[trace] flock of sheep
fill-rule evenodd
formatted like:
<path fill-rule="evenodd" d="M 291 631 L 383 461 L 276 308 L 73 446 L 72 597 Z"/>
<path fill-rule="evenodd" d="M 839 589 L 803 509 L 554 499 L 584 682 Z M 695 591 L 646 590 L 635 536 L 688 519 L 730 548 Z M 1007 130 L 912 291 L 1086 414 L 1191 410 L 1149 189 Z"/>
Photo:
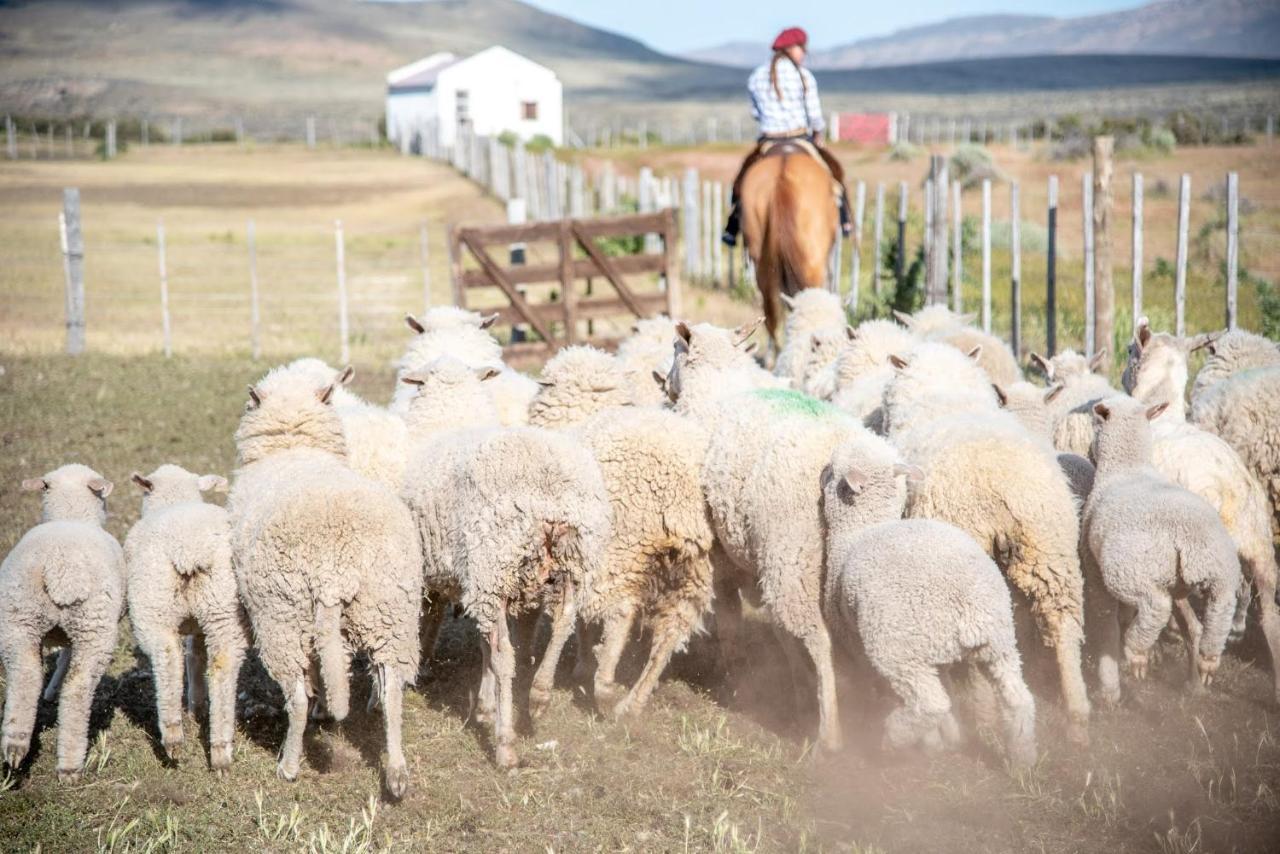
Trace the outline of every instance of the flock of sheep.
<path fill-rule="evenodd" d="M 536 381 L 505 367 L 487 317 L 440 307 L 415 320 L 388 408 L 363 401 L 344 388 L 352 374 L 306 358 L 272 370 L 252 387 L 235 438 L 239 459 L 225 510 L 200 498 L 228 482 L 167 464 L 132 479 L 142 491 L 142 516 L 121 547 L 102 527 L 111 483 L 84 465 L 67 465 L 22 486 L 43 493 L 43 516 L 0 565 L 0 652 L 7 679 L 1 752 L 12 767 L 27 755 L 43 681 L 42 642 L 64 645 L 44 697 L 59 696 L 57 776 L 75 780 L 84 768 L 91 697 L 111 657 L 126 605 L 138 644 L 153 664 L 161 745 L 172 755 L 183 740 L 183 685 L 191 710 L 208 705 L 212 767 L 221 773 L 232 763 L 237 675 L 250 644 L 283 694 L 289 722 L 277 773 L 296 778 L 308 716 L 346 717 L 352 660 L 366 661 L 385 723 L 387 792 L 399 798 L 409 785 L 401 735 L 402 698 L 452 607 L 476 621 L 484 657 L 476 717 L 493 726 L 496 763 L 516 765 L 513 680 L 519 662 L 537 663 L 527 702 L 535 718 L 547 705 L 562 648 L 577 631 L 575 680 L 588 682 L 602 711 L 639 714 L 669 661 L 713 611 L 722 667 L 738 666 L 743 600 L 767 613 L 796 675 L 816 670 L 820 745 L 840 747 L 832 638 L 864 656 L 901 700 L 886 722 L 886 745 L 953 746 L 962 738 L 940 669 L 967 661 L 1001 721 L 1011 767 L 1036 761 L 1035 712 L 1015 639 L 1014 596 L 1024 603 L 1056 661 L 1073 740 L 1086 742 L 1090 705 L 1082 668 L 1086 624 L 1095 648 L 1100 699 L 1119 700 L 1121 660 L 1141 680 L 1157 637 L 1173 618 L 1185 636 L 1192 689 L 1210 684 L 1230 633 L 1242 631 L 1253 600 L 1276 667 L 1280 660 L 1274 540 L 1280 503 L 1280 348 L 1244 331 L 1185 340 L 1138 325 L 1120 393 L 1079 354 L 1031 358 L 1049 385 L 1030 385 L 1006 346 L 942 307 L 850 328 L 837 297 L 815 289 L 790 299 L 785 344 L 770 373 L 751 355 L 753 329 L 643 319 L 615 355 L 581 345 L 558 352 Z M 629 689 L 616 681 L 617 664 L 639 620 L 653 637 L 644 670 Z M 1188 419 L 1188 355 L 1203 347 L 1208 359 L 1194 382 Z M 533 641 L 545 611 L 551 638 L 538 661 Z"/>

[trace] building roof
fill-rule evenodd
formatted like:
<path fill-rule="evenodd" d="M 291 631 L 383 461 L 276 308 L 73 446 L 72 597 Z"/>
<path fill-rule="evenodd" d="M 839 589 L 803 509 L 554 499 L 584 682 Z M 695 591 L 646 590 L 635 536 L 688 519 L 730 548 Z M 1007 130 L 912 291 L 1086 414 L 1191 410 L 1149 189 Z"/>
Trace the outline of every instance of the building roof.
<path fill-rule="evenodd" d="M 436 53 L 410 64 L 394 70 L 387 75 L 388 92 L 429 89 L 433 88 L 440 74 L 445 70 L 488 55 L 505 54 L 515 57 L 554 78 L 554 71 L 498 44 L 468 56 L 460 57 L 448 52 Z"/>

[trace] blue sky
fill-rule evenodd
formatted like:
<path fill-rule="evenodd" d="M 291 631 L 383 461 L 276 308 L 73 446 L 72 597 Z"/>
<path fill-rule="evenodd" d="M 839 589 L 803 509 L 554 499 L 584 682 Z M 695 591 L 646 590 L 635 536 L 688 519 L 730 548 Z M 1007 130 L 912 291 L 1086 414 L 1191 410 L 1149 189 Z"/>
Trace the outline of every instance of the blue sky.
<path fill-rule="evenodd" d="M 975 14 L 1008 13 L 1078 16 L 1145 5 L 1141 0 L 947 0 L 900 0 L 891 3 L 862 0 L 830 0 L 798 2 L 783 0 L 573 0 L 526 0 L 537 7 L 636 38 L 661 51 L 676 52 L 737 40 L 768 41 L 784 26 L 803 26 L 809 33 L 812 46 L 826 48 L 906 27 Z"/>

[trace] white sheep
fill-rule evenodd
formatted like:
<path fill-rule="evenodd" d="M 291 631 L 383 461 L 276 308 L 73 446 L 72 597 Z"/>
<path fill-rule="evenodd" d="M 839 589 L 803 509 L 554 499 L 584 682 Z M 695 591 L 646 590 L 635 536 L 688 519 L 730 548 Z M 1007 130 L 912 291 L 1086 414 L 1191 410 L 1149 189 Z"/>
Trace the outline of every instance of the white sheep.
<path fill-rule="evenodd" d="M 412 519 L 393 491 L 348 469 L 342 423 L 332 404 L 334 385 L 317 386 L 308 374 L 278 367 L 252 387 L 235 437 L 239 461 L 229 499 L 234 563 L 239 593 L 252 623 L 259 659 L 284 694 L 289 725 L 277 770 L 282 779 L 294 780 L 299 771 L 309 698 L 315 695 L 317 670 L 328 714 L 341 721 L 349 710 L 349 661 L 353 652 L 366 651 L 372 668 L 376 694 L 383 711 L 387 753 L 386 788 L 393 797 L 402 797 L 408 786 L 408 770 L 401 743 L 402 687 L 416 677 L 419 659 L 417 624 L 421 603 L 421 550 Z"/>
<path fill-rule="evenodd" d="M 785 341 L 774 366 L 775 375 L 785 378 L 793 388 L 803 389 L 806 376 L 806 369 L 811 367 L 812 357 L 811 335 L 822 330 L 841 332 L 847 323 L 845 311 L 839 295 L 820 288 L 803 289 L 794 296 L 780 295 L 789 312 L 784 325 Z"/>
<path fill-rule="evenodd" d="M 1042 440 L 1051 450 L 1053 429 L 1050 407 L 1054 404 L 1063 391 L 1062 384 L 1055 385 L 1046 390 L 1027 382 L 1017 382 L 1006 388 L 992 384 L 1000 406 L 1018 419 L 1031 435 Z M 1081 510 L 1091 490 L 1094 478 L 1094 467 L 1087 456 L 1053 449 L 1060 468 L 1065 476 Z"/>
<path fill-rule="evenodd" d="M 507 619 L 548 608 L 553 613 L 552 638 L 534 678 L 530 701 L 536 704 L 548 697 L 563 642 L 575 622 L 577 591 L 598 573 L 611 530 L 608 498 L 598 466 L 588 451 L 566 436 L 538 428 L 456 429 L 476 423 L 475 403 L 487 395 L 481 385 L 492 369 L 473 369 L 447 358 L 402 379 L 417 390 L 406 418 L 415 449 L 408 465 L 401 495 L 410 508 L 424 543 L 423 580 L 430 597 L 459 602 L 476 622 L 483 639 L 484 670 L 479 697 L 482 713 L 493 715 L 496 762 L 503 768 L 516 764 L 512 690 L 516 658 Z"/>
<path fill-rule="evenodd" d="M 1094 427 L 1093 404 L 1118 393 L 1105 376 L 1097 372 L 1106 366 L 1106 349 L 1102 350 L 1089 360 L 1069 348 L 1047 360 L 1033 352 L 1029 359 L 1044 375 L 1049 385 L 1060 387 L 1060 392 L 1047 402 L 1050 419 L 1050 437 L 1055 447 L 1062 451 L 1087 457 L 1092 443 Z"/>
<path fill-rule="evenodd" d="M 993 382 L 1006 386 L 1023 379 L 1016 357 L 1003 341 L 990 334 L 976 328 L 972 324 L 975 318 L 972 314 L 956 314 L 941 304 L 923 308 L 912 315 L 894 311 L 895 318 L 922 340 L 941 342 L 952 346 L 964 353 L 972 352 L 976 348 L 980 348 L 978 362 Z"/>
<path fill-rule="evenodd" d="M 670 371 L 675 335 L 675 322 L 665 315 L 638 320 L 633 326 L 630 335 L 619 344 L 616 357 L 624 373 L 631 400 L 635 405 L 661 407 L 667 403 L 666 393 L 654 379 L 654 372 L 664 377 Z"/>
<path fill-rule="evenodd" d="M 135 472 L 131 478 L 143 491 L 141 519 L 130 529 L 124 543 L 130 621 L 139 646 L 151 662 L 155 685 L 158 726 L 164 750 L 173 759 L 184 740 L 181 701 L 185 668 L 189 706 L 194 714 L 209 698 L 210 766 L 220 774 L 230 768 L 235 724 L 236 682 L 249 642 L 247 620 L 238 597 L 231 552 L 229 516 L 223 507 L 202 502 L 200 492 L 227 489 L 226 479 L 215 475 L 197 475 L 168 463 L 145 477 Z M 189 638 L 185 654 L 179 640 L 184 634 Z"/>
<path fill-rule="evenodd" d="M 530 425 L 572 430 L 599 463 L 612 510 L 613 529 L 601 569 L 581 591 L 579 616 L 586 622 L 603 624 L 602 642 L 596 649 L 595 697 L 598 704 L 610 703 L 621 692 L 615 681 L 616 667 L 637 617 L 652 630 L 652 642 L 646 665 L 634 686 L 613 710 L 620 715 L 641 711 L 673 653 L 682 649 L 710 606 L 713 580 L 709 558 L 713 537 L 701 488 L 701 471 L 707 439 L 699 425 L 670 411 L 630 406 L 627 375 L 615 357 L 591 347 L 568 347 L 546 363 L 539 381 L 542 388 L 530 407 Z M 580 635 L 579 662 L 586 660 L 585 635 Z"/>
<path fill-rule="evenodd" d="M 1091 595 L 1090 615 L 1100 648 L 1099 673 L 1102 695 L 1109 704 L 1119 700 L 1118 660 L 1120 651 L 1118 601 L 1138 611 L 1124 635 L 1124 656 L 1135 678 L 1145 678 L 1149 653 L 1175 609 L 1186 638 L 1192 686 L 1208 685 L 1217 669 L 1230 627 L 1241 576 L 1236 548 L 1212 505 L 1161 476 L 1152 465 L 1152 431 L 1148 422 L 1157 417 L 1169 404 L 1147 406 L 1121 395 L 1093 405 L 1099 423 L 1094 446 L 1097 473 L 1095 488 L 1086 505 L 1081 541 Z M 1205 594 L 1203 631 L 1187 597 L 1193 590 Z M 1110 598 L 1097 590 L 1099 578 Z"/>
<path fill-rule="evenodd" d="M 1197 341 L 1206 349 L 1208 356 L 1195 378 L 1191 391 L 1193 410 L 1198 397 L 1209 388 L 1239 373 L 1256 369 L 1280 367 L 1280 344 L 1264 337 L 1238 329 L 1209 336 L 1204 336 Z"/>
<path fill-rule="evenodd" d="M 486 387 L 498 410 L 501 423 L 506 426 L 525 424 L 529 403 L 537 392 L 537 385 L 531 378 L 508 367 L 503 363 L 501 346 L 487 331 L 498 315 L 485 316 L 453 307 L 437 307 L 431 309 L 419 319 L 406 315 L 406 323 L 415 334 L 398 363 L 397 382 L 390 408 L 392 412 L 402 416 L 407 412 L 414 391 L 401 382 L 404 376 L 423 369 L 442 357 L 453 358 L 473 368 L 495 367 L 500 372 Z"/>
<path fill-rule="evenodd" d="M 1276 606 L 1277 566 L 1272 542 L 1270 508 L 1264 488 L 1236 451 L 1221 438 L 1186 422 L 1186 389 L 1188 373 L 1188 355 L 1199 343 L 1164 333 L 1153 333 L 1143 317 L 1137 325 L 1124 375 L 1124 387 L 1135 399 L 1147 405 L 1168 404 L 1152 425 L 1154 466 L 1160 474 L 1208 501 L 1218 512 L 1239 553 L 1243 576 L 1256 592 L 1261 624 L 1271 654 L 1276 700 L 1280 703 L 1280 609 Z M 1233 630 L 1242 632 L 1250 596 L 1240 596 Z"/>
<path fill-rule="evenodd" d="M 901 519 L 907 495 L 899 479 L 920 476 L 919 469 L 896 462 L 896 454 L 857 442 L 837 447 L 823 481 L 823 507 L 828 530 L 824 609 L 834 634 L 854 650 L 859 647 L 903 702 L 887 719 L 885 742 L 895 749 L 923 741 L 927 748 L 958 740 L 959 733 L 938 668 L 963 662 L 976 662 L 995 685 L 1003 707 L 1008 755 L 1015 769 L 1035 764 L 1035 703 L 1023 679 L 1015 635 L 1010 594 L 994 562 L 966 533 L 950 525 L 927 519 Z"/>
<path fill-rule="evenodd" d="M 887 451 L 887 444 L 838 409 L 793 390 L 754 387 L 742 336 L 704 323 L 692 328 L 680 324 L 674 363 L 668 382 L 678 412 L 701 421 L 710 435 L 702 482 L 717 542 L 712 554 L 715 576 L 717 630 L 723 650 L 737 652 L 741 594 L 764 605 L 776 624 L 803 643 L 818 676 L 819 742 L 824 749 L 837 750 L 840 744 L 830 638 L 820 609 L 826 532 L 821 509 L 821 473 L 829 463 L 833 449 L 843 442 L 858 442 Z M 803 662 L 793 660 L 793 673 L 803 672 Z M 792 645 L 784 642 L 783 649 L 792 656 Z"/>
<path fill-rule="evenodd" d="M 22 490 L 42 492 L 42 522 L 27 531 L 0 565 L 0 658 L 7 679 L 0 750 L 6 763 L 16 769 L 28 753 L 36 716 L 42 680 L 42 642 L 49 633 L 71 646 L 58 706 L 57 779 L 72 783 L 82 775 L 87 751 L 89 718 L 95 690 L 112 657 L 125 604 L 124 556 L 119 543 L 102 528 L 106 517 L 105 500 L 112 490 L 112 483 L 87 466 L 69 463 L 41 477 L 22 481 Z"/>
<path fill-rule="evenodd" d="M 1077 550 L 1078 526 L 1075 502 L 1053 451 L 1046 442 L 1031 435 L 1013 416 L 1000 410 L 990 380 L 974 359 L 943 343 L 923 342 L 904 357 L 892 357 L 898 370 L 884 393 L 889 436 L 908 461 L 922 467 L 925 477 L 912 488 L 906 515 L 948 522 L 969 533 L 994 559 L 1014 587 L 1027 596 L 1045 644 L 1054 649 L 1070 724 L 1069 737 L 1086 742 L 1089 705 L 1081 668 L 1083 629 L 1083 586 Z"/>
<path fill-rule="evenodd" d="M 905 352 L 915 345 L 916 339 L 911 333 L 896 324 L 883 320 L 866 321 L 847 333 L 847 341 L 830 368 L 830 393 L 826 393 L 826 370 L 817 376 L 825 379 L 810 383 L 810 393 L 831 401 L 834 405 L 859 419 L 874 432 L 883 434 L 883 391 L 894 374 L 889 359 L 892 354 Z"/>

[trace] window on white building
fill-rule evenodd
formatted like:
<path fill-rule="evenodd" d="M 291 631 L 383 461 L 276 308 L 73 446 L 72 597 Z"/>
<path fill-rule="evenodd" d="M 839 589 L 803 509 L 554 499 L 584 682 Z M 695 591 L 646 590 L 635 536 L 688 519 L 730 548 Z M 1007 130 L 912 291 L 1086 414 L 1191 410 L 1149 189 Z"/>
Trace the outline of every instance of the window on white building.
<path fill-rule="evenodd" d="M 537 120 L 538 116 L 538 103 L 535 101 L 525 101 L 521 103 L 522 120 Z"/>
<path fill-rule="evenodd" d="M 469 111 L 469 94 L 468 90 L 458 90 L 455 95 L 456 101 L 456 119 L 459 124 L 469 124 L 470 120 Z"/>

